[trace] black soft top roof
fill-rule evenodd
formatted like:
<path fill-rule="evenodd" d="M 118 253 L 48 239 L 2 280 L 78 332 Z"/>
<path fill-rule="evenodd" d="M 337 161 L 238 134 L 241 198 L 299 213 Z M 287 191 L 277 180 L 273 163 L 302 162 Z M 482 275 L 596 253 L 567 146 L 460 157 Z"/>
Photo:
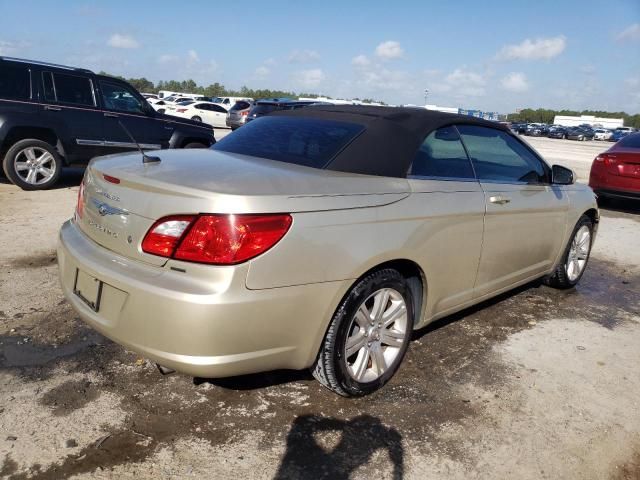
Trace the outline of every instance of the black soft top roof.
<path fill-rule="evenodd" d="M 313 118 L 355 123 L 365 125 L 365 130 L 332 159 L 325 168 L 336 171 L 394 177 L 405 177 L 416 152 L 427 135 L 438 128 L 454 124 L 479 125 L 505 131 L 509 130 L 498 123 L 469 116 L 445 113 L 420 108 L 347 105 L 313 105 L 303 109 L 272 112 L 269 116 L 283 116 Z"/>

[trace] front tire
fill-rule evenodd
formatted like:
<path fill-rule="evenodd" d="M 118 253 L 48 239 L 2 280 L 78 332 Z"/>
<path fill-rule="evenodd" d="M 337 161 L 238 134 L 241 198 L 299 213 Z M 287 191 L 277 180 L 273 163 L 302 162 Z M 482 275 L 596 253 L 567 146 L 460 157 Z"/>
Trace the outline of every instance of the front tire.
<path fill-rule="evenodd" d="M 37 139 L 25 139 L 15 143 L 7 152 L 3 161 L 3 170 L 10 181 L 24 190 L 42 190 L 50 188 L 57 182 L 61 173 L 63 164 L 62 159 L 55 148 L 48 143 Z"/>
<path fill-rule="evenodd" d="M 554 288 L 563 289 L 568 289 L 574 287 L 580 280 L 586 268 L 590 255 L 593 239 L 593 221 L 586 215 L 582 215 L 574 228 L 570 241 L 566 248 L 562 258 L 562 262 L 557 266 L 553 274 L 545 280 L 546 284 Z"/>
<path fill-rule="evenodd" d="M 364 396 L 382 387 L 396 372 L 407 350 L 414 324 L 413 297 L 407 281 L 397 270 L 385 269 L 373 273 L 360 280 L 349 292 L 334 315 L 329 326 L 315 364 L 312 368 L 312 374 L 325 387 L 340 395 L 347 397 Z"/>

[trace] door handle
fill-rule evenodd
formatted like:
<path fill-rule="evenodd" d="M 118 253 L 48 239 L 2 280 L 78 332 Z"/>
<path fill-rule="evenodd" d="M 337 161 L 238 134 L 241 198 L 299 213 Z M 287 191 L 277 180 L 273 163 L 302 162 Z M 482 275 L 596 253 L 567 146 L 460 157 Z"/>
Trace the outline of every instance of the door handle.
<path fill-rule="evenodd" d="M 105 112 L 104 115 L 106 117 L 114 118 L 118 118 L 118 115 L 113 113 L 109 113 Z"/>
<path fill-rule="evenodd" d="M 489 201 L 492 203 L 501 205 L 509 203 L 511 200 L 508 198 L 501 195 L 496 195 L 498 196 L 493 196 L 489 197 Z"/>
<path fill-rule="evenodd" d="M 63 110 L 59 107 L 52 106 L 48 105 L 47 105 L 43 107 L 45 108 L 43 109 L 50 111 L 60 111 Z"/>

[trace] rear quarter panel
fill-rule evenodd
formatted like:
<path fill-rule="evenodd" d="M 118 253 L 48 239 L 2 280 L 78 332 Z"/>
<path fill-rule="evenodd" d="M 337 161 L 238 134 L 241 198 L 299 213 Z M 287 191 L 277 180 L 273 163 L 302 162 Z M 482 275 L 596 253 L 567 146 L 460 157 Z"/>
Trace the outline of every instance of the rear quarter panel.
<path fill-rule="evenodd" d="M 294 223 L 287 235 L 270 251 L 251 261 L 247 281 L 248 289 L 274 288 L 295 285 L 346 280 L 354 281 L 374 267 L 388 261 L 402 259 L 413 261 L 421 268 L 428 291 L 427 301 L 423 306 L 423 319 L 428 319 L 435 313 L 465 302 L 471 298 L 481 248 L 484 208 L 483 194 L 479 190 L 464 194 L 442 191 L 415 192 L 406 198 L 386 206 L 325 212 L 294 213 Z"/>

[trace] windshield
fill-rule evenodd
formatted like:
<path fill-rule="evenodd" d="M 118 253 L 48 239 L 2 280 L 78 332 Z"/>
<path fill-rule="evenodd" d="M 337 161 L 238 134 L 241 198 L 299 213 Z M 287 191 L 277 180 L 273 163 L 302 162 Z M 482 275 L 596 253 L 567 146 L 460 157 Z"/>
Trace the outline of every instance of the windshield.
<path fill-rule="evenodd" d="M 364 126 L 354 123 L 296 117 L 276 116 L 278 117 L 262 117 L 251 122 L 238 130 L 232 135 L 227 136 L 215 144 L 212 149 L 274 160 L 322 169 L 344 147 L 364 130 Z"/>
<path fill-rule="evenodd" d="M 618 146 L 623 147 L 635 149 L 640 149 L 640 134 L 631 134 L 624 137 L 618 142 Z"/>

